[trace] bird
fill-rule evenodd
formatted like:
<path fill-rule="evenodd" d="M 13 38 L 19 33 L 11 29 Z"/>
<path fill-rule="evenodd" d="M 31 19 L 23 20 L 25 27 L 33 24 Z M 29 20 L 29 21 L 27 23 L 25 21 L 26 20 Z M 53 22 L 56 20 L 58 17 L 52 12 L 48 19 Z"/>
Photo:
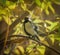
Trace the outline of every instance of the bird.
<path fill-rule="evenodd" d="M 30 37 L 33 39 L 37 40 L 41 41 L 40 40 L 36 31 L 37 30 L 37 26 L 32 22 L 31 18 L 25 17 L 23 24 L 25 33 Z"/>

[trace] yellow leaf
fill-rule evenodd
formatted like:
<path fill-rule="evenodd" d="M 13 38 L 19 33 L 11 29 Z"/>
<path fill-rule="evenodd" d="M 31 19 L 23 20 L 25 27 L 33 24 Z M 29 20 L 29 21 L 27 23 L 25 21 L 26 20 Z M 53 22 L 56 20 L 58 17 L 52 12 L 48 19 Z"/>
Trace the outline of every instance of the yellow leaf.
<path fill-rule="evenodd" d="M 13 52 L 15 53 L 13 54 L 20 55 L 20 52 L 16 49 L 15 48 Z"/>
<path fill-rule="evenodd" d="M 10 2 L 11 1 L 6 1 L 6 6 L 7 4 L 8 8 L 13 9 L 16 7 L 16 3 Z"/>
<path fill-rule="evenodd" d="M 4 17 L 4 21 L 9 25 L 11 25 L 11 21 L 9 17 L 5 16 L 2 17 Z"/>
<path fill-rule="evenodd" d="M 27 9 L 26 4 L 24 3 L 22 4 L 21 5 L 22 9 L 25 10 Z"/>
<path fill-rule="evenodd" d="M 6 54 L 8 54 L 10 50 L 10 48 L 8 48 L 3 52 Z"/>
<path fill-rule="evenodd" d="M 6 10 L 4 9 L 0 9 L 0 14 L 6 14 Z"/>
<path fill-rule="evenodd" d="M 21 46 L 17 46 L 14 50 L 13 52 L 15 53 L 13 54 L 20 55 L 20 51 L 22 55 L 23 53 L 24 55 L 24 48 Z"/>
<path fill-rule="evenodd" d="M 43 46 L 37 46 L 37 50 L 43 55 L 44 55 L 45 51 L 45 47 Z"/>
<path fill-rule="evenodd" d="M 18 47 L 22 53 L 23 55 L 24 53 L 24 48 L 22 46 L 18 46 Z"/>
<path fill-rule="evenodd" d="M 11 5 L 9 7 L 10 9 L 14 9 L 16 6 L 16 4 Z"/>

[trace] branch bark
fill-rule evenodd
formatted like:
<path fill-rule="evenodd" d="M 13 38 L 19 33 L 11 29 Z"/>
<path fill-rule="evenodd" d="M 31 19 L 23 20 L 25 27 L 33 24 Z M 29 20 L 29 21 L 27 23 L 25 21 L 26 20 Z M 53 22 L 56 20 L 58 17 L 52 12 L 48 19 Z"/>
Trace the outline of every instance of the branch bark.
<path fill-rule="evenodd" d="M 14 36 L 19 37 L 21 37 L 29 39 L 36 41 L 39 45 L 42 45 L 50 49 L 59 55 L 60 55 L 60 51 L 59 51 L 55 49 L 51 46 L 49 46 L 45 44 L 38 40 L 32 39 L 31 37 L 20 35 L 12 35 L 8 37 L 16 37 Z"/>

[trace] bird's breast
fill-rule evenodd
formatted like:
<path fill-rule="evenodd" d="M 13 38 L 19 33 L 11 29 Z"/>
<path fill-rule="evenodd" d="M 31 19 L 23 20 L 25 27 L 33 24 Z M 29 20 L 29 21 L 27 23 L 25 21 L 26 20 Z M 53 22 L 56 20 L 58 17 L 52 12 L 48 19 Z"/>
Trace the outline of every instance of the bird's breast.
<path fill-rule="evenodd" d="M 25 25 L 25 28 L 26 32 L 27 32 L 32 35 L 35 35 L 35 32 L 33 28 L 32 23 L 31 25 L 28 21 Z"/>

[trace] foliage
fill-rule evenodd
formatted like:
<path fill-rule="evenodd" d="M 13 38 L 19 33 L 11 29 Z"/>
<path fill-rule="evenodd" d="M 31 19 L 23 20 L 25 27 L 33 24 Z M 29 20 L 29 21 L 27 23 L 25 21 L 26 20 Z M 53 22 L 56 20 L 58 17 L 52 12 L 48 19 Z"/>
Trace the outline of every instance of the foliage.
<path fill-rule="evenodd" d="M 32 4 L 27 4 L 29 3 L 24 0 L 17 0 L 15 1 L 17 2 L 13 2 L 16 0 L 13 1 L 14 0 L 0 0 L 0 22 L 4 20 L 5 22 L 9 27 L 10 29 L 11 26 L 16 20 L 20 18 L 20 22 L 21 23 L 19 23 L 13 28 L 14 32 L 13 31 L 12 35 L 15 34 L 13 35 L 18 34 L 26 35 L 23 30 L 23 19 L 25 19 L 21 17 L 21 19 L 20 16 L 25 12 L 29 13 L 29 16 L 33 17 L 30 19 L 32 19 L 32 23 L 33 22 L 39 27 L 39 31 L 45 34 L 47 34 L 47 39 L 49 37 L 52 42 L 52 46 L 54 44 L 55 40 L 56 40 L 60 41 L 60 21 L 59 23 L 60 17 L 54 18 L 59 21 L 55 21 L 47 20 L 45 18 L 45 20 L 42 18 L 43 16 L 42 12 L 43 13 L 44 11 L 47 16 L 50 16 L 50 12 L 55 16 L 56 15 L 55 8 L 54 9 L 53 4 L 55 4 L 60 5 L 60 0 L 34 0 L 30 3 Z M 32 40 L 33 41 L 29 40 L 30 41 L 26 40 L 24 41 L 24 39 L 22 39 L 22 42 L 20 39 L 19 43 L 15 43 L 15 45 L 12 45 L 15 46 L 13 49 L 13 53 L 10 54 L 23 55 L 27 54 L 32 55 L 44 55 L 46 48 L 45 50 L 45 46 L 40 46 L 35 42 Z M 32 11 L 28 8 L 34 4 L 35 6 L 36 4 L 35 8 L 37 6 L 39 8 L 40 14 L 37 10 L 37 13 L 40 15 L 36 15 L 34 12 L 36 11 L 34 11 L 35 7 Z M 4 52 L 5 54 L 9 54 L 11 50 L 11 48 L 13 46 L 9 46 L 12 44 L 13 42 L 14 44 L 13 40 L 12 43 L 11 42 L 10 45 L 8 43 L 7 46 L 7 47 Z M 40 38 L 44 40 L 40 40 L 46 44 L 47 42 L 49 46 L 49 44 L 45 39 L 45 37 L 40 36 L 43 38 Z M 12 37 L 8 40 L 12 41 L 10 40 L 17 39 L 19 39 L 19 37 L 14 38 L 16 37 Z M 25 41 L 28 41 L 25 45 L 24 45 Z M 14 40 L 14 41 L 19 42 L 15 40 Z M 3 26 L 2 30 L 4 28 Z M 15 14 L 14 12 L 15 9 Z M 56 30 L 58 31 L 55 31 Z"/>

